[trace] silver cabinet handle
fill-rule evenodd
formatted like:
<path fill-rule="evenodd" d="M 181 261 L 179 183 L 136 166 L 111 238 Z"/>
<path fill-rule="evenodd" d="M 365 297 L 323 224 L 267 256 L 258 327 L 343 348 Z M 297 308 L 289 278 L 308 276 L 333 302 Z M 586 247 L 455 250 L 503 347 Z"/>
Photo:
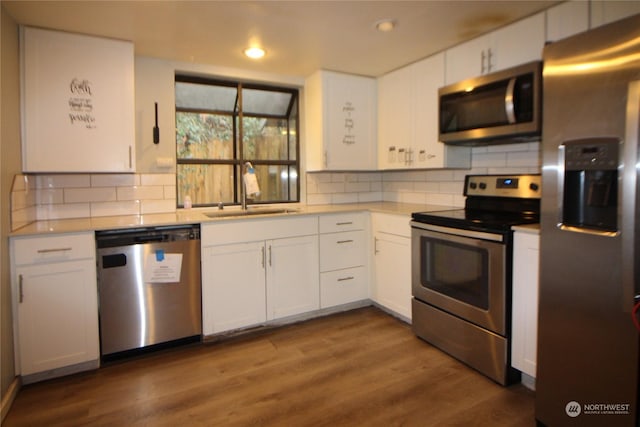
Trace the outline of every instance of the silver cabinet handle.
<path fill-rule="evenodd" d="M 272 266 L 272 247 L 273 246 L 269 245 L 269 263 L 268 261 L 269 266 Z"/>
<path fill-rule="evenodd" d="M 129 156 L 129 169 L 133 168 L 132 167 L 132 146 L 129 146 L 128 152 Z"/>
<path fill-rule="evenodd" d="M 265 250 L 264 246 L 262 246 L 261 251 L 261 261 L 262 267 L 264 270 L 265 266 Z"/>
<path fill-rule="evenodd" d="M 355 241 L 351 239 L 348 240 L 344 240 L 338 241 L 335 243 L 340 244 L 351 243 Z"/>
<path fill-rule="evenodd" d="M 19 276 L 19 303 L 22 303 L 24 299 L 23 286 L 23 276 L 21 273 Z"/>
<path fill-rule="evenodd" d="M 66 247 L 62 248 L 57 248 L 45 249 L 41 249 L 37 250 L 37 253 L 42 254 L 46 253 L 61 252 L 70 251 L 73 249 L 70 247 Z"/>
<path fill-rule="evenodd" d="M 376 237 L 374 237 L 374 255 L 380 252 L 378 249 L 378 240 L 380 240 Z"/>
<path fill-rule="evenodd" d="M 336 222 L 336 226 L 350 225 L 354 223 L 351 221 L 347 221 L 349 222 Z"/>
<path fill-rule="evenodd" d="M 354 277 L 352 276 L 347 276 L 349 277 L 339 278 L 336 280 L 339 282 L 347 281 L 351 280 L 354 280 Z"/>
<path fill-rule="evenodd" d="M 492 56 L 493 56 L 491 47 L 488 49 L 487 50 L 487 72 L 493 71 L 492 70 Z"/>
<path fill-rule="evenodd" d="M 480 75 L 485 74 L 485 52 L 483 49 L 481 52 L 481 71 Z"/>

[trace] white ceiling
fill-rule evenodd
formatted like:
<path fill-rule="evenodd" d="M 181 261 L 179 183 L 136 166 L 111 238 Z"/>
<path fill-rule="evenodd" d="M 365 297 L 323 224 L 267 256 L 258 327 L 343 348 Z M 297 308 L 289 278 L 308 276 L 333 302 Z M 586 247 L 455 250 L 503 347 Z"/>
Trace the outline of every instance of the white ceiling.
<path fill-rule="evenodd" d="M 502 1 L 477 0 L 469 1 L 154 1 L 26 1 L 2 0 L 3 8 L 20 24 L 109 37 L 134 41 L 136 55 L 305 77 L 320 68 L 372 76 L 378 76 L 456 44 L 559 3 L 551 0 L 531 1 L 520 0 Z M 259 62 L 245 58 L 241 51 L 252 42 L 263 45 L 268 55 Z M 392 33 L 382 33 L 375 31 L 374 22 L 386 18 L 397 20 L 397 27 Z"/>

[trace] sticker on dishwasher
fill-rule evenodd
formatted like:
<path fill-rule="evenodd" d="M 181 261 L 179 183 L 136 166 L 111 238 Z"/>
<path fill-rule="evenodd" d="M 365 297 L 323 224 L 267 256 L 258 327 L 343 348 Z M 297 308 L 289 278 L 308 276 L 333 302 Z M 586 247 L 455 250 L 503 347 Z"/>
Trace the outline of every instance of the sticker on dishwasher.
<path fill-rule="evenodd" d="M 180 281 L 182 262 L 182 254 L 168 254 L 163 251 L 160 257 L 156 252 L 156 256 L 150 256 L 145 258 L 144 279 L 145 283 L 174 283 Z"/>

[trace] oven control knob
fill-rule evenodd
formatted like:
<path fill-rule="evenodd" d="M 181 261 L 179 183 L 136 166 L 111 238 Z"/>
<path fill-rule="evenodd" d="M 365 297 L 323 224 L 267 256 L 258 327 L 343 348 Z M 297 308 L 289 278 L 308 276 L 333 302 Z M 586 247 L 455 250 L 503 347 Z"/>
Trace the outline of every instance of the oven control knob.
<path fill-rule="evenodd" d="M 471 189 L 475 189 L 477 188 L 477 184 L 475 182 L 471 182 L 469 185 L 469 186 Z"/>
<path fill-rule="evenodd" d="M 483 190 L 487 188 L 487 187 L 486 183 L 482 182 L 480 183 L 479 184 L 479 188 Z"/>
<path fill-rule="evenodd" d="M 535 183 L 530 183 L 529 188 L 533 191 L 538 191 L 539 187 L 539 185 Z"/>

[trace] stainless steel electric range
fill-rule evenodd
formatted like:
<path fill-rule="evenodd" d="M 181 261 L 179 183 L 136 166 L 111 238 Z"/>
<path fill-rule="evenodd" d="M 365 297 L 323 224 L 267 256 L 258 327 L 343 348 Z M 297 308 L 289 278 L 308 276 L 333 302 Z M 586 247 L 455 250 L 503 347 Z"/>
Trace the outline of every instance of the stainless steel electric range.
<path fill-rule="evenodd" d="M 464 188 L 465 208 L 432 212 L 412 213 L 412 314 L 413 330 L 416 335 L 460 360 L 504 386 L 518 379 L 520 373 L 510 367 L 511 304 L 513 226 L 539 222 L 541 183 L 540 175 L 466 175 Z"/>

